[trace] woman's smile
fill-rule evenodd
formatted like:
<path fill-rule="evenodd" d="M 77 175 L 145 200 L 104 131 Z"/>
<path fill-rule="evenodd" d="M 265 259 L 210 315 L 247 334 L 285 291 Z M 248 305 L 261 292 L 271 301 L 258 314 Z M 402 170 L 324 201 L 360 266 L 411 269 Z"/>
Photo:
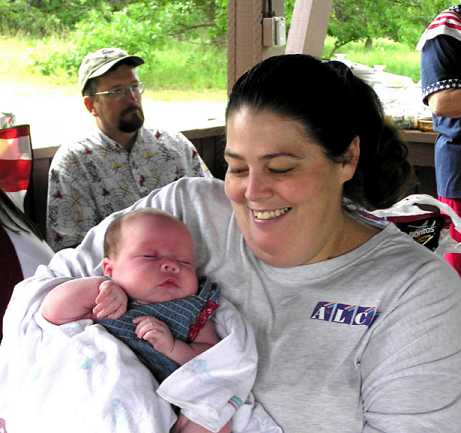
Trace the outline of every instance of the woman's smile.
<path fill-rule="evenodd" d="M 271 111 L 258 111 L 244 106 L 228 118 L 227 129 L 226 160 L 229 165 L 225 180 L 225 191 L 232 204 L 237 221 L 247 243 L 257 257 L 274 266 L 294 266 L 318 261 L 325 256 L 331 257 L 330 245 L 336 245 L 336 240 L 342 236 L 341 230 L 344 216 L 341 206 L 342 184 L 352 176 L 355 167 L 329 160 L 320 146 L 307 136 L 301 124 Z"/>
<path fill-rule="evenodd" d="M 268 210 L 262 210 L 250 209 L 253 216 L 255 220 L 260 221 L 267 221 L 277 219 L 284 215 L 285 215 L 292 209 L 289 207 L 285 207 L 276 209 Z"/>

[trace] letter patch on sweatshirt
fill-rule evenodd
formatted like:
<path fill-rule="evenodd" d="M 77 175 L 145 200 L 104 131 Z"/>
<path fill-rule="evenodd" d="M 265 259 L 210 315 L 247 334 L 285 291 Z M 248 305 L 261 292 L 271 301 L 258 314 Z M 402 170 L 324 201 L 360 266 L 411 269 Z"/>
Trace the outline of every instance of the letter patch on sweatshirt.
<path fill-rule="evenodd" d="M 379 314 L 377 307 L 371 307 L 330 302 L 326 301 L 322 301 L 317 304 L 311 316 L 312 319 L 351 325 L 358 325 L 371 326 L 372 324 Z"/>

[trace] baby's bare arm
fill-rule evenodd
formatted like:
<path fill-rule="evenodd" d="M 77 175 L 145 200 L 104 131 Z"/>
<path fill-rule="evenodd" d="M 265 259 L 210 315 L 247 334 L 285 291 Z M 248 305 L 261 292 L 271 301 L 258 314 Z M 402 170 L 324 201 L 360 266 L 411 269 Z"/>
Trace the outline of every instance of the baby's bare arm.
<path fill-rule="evenodd" d="M 88 318 L 93 320 L 107 318 L 116 319 L 126 312 L 127 304 L 127 295 L 121 287 L 112 281 L 102 277 L 89 277 L 70 280 L 57 286 L 47 294 L 42 305 L 41 313 L 50 322 L 58 325 L 74 321 Z"/>
<path fill-rule="evenodd" d="M 43 317 L 50 322 L 58 325 L 86 318 L 92 318 L 92 310 L 95 304 L 95 300 L 99 292 L 99 286 L 105 278 L 101 277 L 88 277 L 86 278 L 79 278 L 67 281 L 57 286 L 53 289 L 45 296 L 41 309 Z"/>
<path fill-rule="evenodd" d="M 214 325 L 210 320 L 206 323 L 199 333 L 195 341 L 191 343 L 186 343 L 173 337 L 170 330 L 164 322 L 150 316 L 139 316 L 132 321 L 137 325 L 136 331 L 137 337 L 147 341 L 158 351 L 173 360 L 182 365 L 201 353 L 208 349 L 218 342 L 218 337 L 215 331 Z"/>

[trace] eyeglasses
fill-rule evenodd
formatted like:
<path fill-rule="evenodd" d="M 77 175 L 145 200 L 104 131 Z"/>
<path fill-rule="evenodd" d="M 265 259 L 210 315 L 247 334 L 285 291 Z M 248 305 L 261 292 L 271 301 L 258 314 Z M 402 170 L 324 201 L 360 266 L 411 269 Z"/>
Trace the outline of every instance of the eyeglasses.
<path fill-rule="evenodd" d="M 98 95 L 106 95 L 111 98 L 115 100 L 119 100 L 126 96 L 133 94 L 136 97 L 140 96 L 144 91 L 144 84 L 141 82 L 139 82 L 134 84 L 127 86 L 116 88 L 110 90 L 98 92 L 94 93 L 93 96 Z"/>

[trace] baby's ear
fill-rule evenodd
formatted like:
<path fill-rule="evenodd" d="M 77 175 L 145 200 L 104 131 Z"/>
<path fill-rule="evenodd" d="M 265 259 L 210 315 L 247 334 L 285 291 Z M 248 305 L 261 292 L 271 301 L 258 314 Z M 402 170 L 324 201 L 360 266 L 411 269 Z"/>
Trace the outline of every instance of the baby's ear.
<path fill-rule="evenodd" d="M 110 258 L 106 257 L 103 260 L 102 265 L 104 276 L 111 277 L 112 277 L 112 262 Z"/>

